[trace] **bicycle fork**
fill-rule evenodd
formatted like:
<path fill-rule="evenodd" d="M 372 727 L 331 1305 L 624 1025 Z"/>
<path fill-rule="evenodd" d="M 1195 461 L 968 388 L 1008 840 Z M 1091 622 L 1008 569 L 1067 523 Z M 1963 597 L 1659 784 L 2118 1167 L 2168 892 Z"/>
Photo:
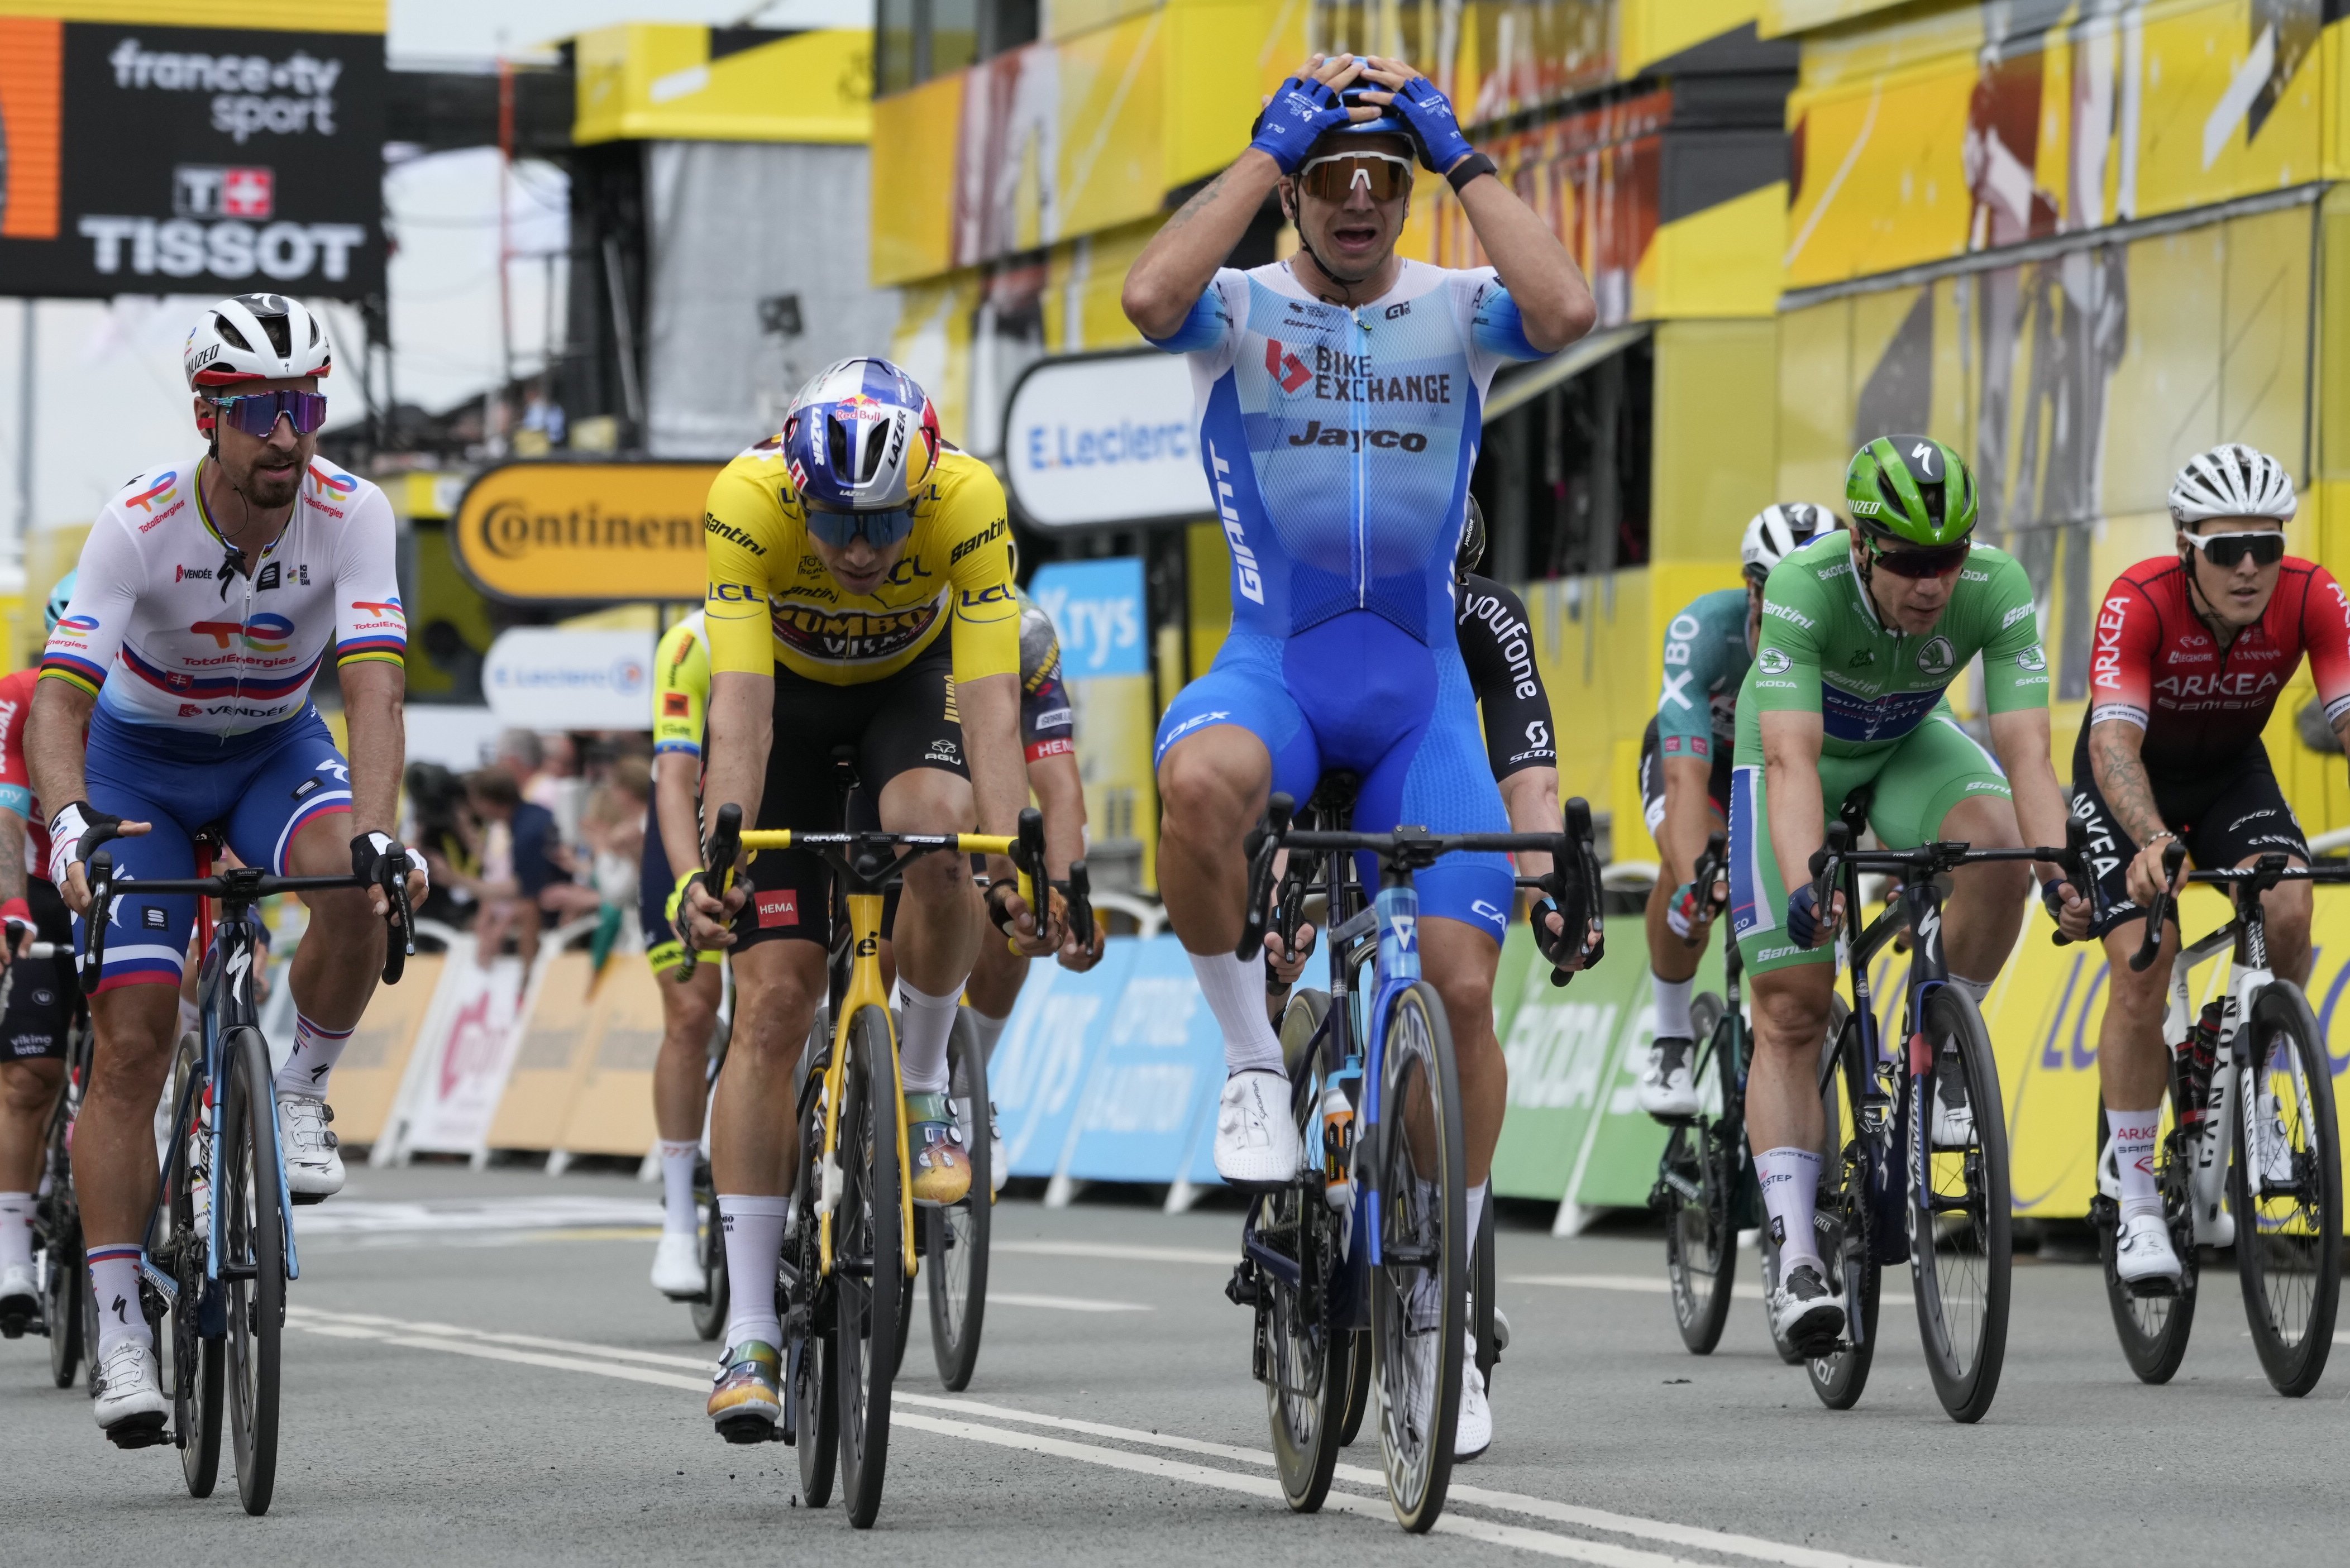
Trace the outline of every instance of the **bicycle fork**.
<path fill-rule="evenodd" d="M 1378 1182 L 1363 1183 L 1361 1152 L 1368 1151 L 1375 1161 L 1384 1161 L 1386 1108 L 1382 1096 L 1387 1020 L 1395 994 L 1420 978 L 1417 937 L 1419 907 L 1415 888 L 1406 879 L 1384 883 L 1374 900 L 1378 937 L 1378 984 L 1375 990 L 1363 1069 L 1361 1125 L 1357 1140 L 1357 1210 L 1363 1214 L 1369 1266 L 1383 1265 L 1381 1194 Z"/>

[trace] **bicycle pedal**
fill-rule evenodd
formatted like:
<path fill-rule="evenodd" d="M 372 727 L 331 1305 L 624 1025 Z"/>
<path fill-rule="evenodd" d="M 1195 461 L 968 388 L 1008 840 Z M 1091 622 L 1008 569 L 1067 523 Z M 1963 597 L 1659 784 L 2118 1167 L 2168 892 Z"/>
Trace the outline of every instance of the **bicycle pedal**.
<path fill-rule="evenodd" d="M 295 1207 L 309 1207 L 324 1202 L 330 1194 L 307 1193 L 296 1191 L 291 1194 L 292 1202 Z"/>
<path fill-rule="evenodd" d="M 2125 1282 L 2125 1287 L 2133 1298 L 2141 1300 L 2171 1299 L 2180 1295 L 2178 1280 L 2155 1276 L 2141 1281 Z"/>
<path fill-rule="evenodd" d="M 172 1435 L 167 1430 L 163 1415 L 157 1414 L 151 1417 L 130 1417 L 105 1430 L 105 1436 L 119 1449 L 128 1450 L 162 1445 L 173 1441 Z"/>
<path fill-rule="evenodd" d="M 1236 1265 L 1223 1293 L 1233 1304 L 1253 1308 L 1259 1304 L 1259 1287 L 1254 1267 L 1250 1262 L 1244 1261 Z"/>
<path fill-rule="evenodd" d="M 772 1441 L 779 1424 L 753 1417 L 742 1417 L 717 1423 L 718 1433 L 729 1445 L 746 1446 Z"/>

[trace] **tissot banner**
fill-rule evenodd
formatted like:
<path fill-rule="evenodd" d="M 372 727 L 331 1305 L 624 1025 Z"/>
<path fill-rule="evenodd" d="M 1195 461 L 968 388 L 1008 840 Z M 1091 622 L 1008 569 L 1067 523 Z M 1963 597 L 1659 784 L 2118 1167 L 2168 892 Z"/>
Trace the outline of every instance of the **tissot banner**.
<path fill-rule="evenodd" d="M 381 290 L 384 261 L 380 224 L 385 72 L 381 35 L 185 28 L 0 16 L 0 294 L 64 296 L 276 290 L 302 296 L 354 298 Z"/>

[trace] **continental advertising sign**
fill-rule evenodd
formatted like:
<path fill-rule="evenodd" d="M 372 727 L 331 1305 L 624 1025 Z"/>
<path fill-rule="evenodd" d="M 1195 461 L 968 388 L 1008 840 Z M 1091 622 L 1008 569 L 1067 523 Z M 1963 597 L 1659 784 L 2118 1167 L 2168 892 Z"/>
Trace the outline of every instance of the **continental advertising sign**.
<path fill-rule="evenodd" d="M 701 601 L 706 580 L 702 522 L 706 495 L 722 465 L 688 462 L 585 463 L 549 462 L 514 463 L 488 470 L 469 485 L 450 524 L 452 549 L 463 569 L 485 596 L 511 602 Z"/>
<path fill-rule="evenodd" d="M 307 296 L 360 298 L 383 288 L 380 185 L 386 69 L 380 34 L 184 26 L 11 16 L 0 5 L 0 286 L 12 293 L 70 297 L 275 288 Z"/>

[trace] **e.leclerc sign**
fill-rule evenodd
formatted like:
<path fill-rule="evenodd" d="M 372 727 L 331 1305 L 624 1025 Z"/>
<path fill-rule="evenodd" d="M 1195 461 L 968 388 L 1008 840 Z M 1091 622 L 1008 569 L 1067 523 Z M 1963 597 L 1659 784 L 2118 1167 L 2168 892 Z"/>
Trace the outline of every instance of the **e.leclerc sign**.
<path fill-rule="evenodd" d="M 1003 451 L 1012 497 L 1027 523 L 1049 529 L 1214 515 L 1213 506 L 1200 460 L 1191 372 L 1186 359 L 1153 351 L 1072 357 L 1044 361 L 1028 369 L 1014 388 L 1007 410 Z"/>
<path fill-rule="evenodd" d="M 722 465 L 703 462 L 517 462 L 488 470 L 470 483 L 452 521 L 452 543 L 457 562 L 485 595 L 510 601 L 701 601 L 706 584 L 702 521 L 708 490 Z"/>

